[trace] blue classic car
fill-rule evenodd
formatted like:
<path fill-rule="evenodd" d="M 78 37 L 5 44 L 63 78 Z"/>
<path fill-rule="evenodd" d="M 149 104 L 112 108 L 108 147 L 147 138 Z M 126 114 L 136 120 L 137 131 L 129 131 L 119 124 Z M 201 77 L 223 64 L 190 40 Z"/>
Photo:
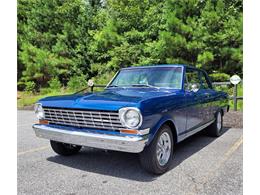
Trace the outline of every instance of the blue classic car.
<path fill-rule="evenodd" d="M 35 107 L 35 111 L 40 123 L 33 125 L 33 129 L 38 137 L 49 139 L 52 148 L 57 154 L 66 156 L 76 154 L 80 150 L 82 146 L 133 153 L 139 153 L 141 165 L 148 171 L 152 173 L 159 174 L 166 172 L 173 158 L 175 145 L 190 136 L 204 129 L 210 136 L 220 136 L 222 132 L 223 118 L 224 113 L 229 110 L 228 101 L 228 96 L 226 93 L 214 90 L 206 72 L 200 69 L 184 65 L 155 65 L 149 66 L 124 68 L 120 70 L 106 87 L 103 92 L 91 93 L 77 93 L 72 95 L 49 97 L 40 100 Z"/>

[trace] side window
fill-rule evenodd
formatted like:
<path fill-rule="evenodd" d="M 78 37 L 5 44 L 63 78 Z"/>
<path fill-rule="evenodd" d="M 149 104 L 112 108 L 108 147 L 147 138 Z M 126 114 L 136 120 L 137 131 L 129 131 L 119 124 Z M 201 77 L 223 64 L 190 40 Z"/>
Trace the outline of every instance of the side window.
<path fill-rule="evenodd" d="M 202 89 L 210 89 L 211 88 L 209 83 L 207 79 L 206 78 L 205 72 L 204 74 L 201 70 L 200 72 L 200 81 L 201 81 L 200 85 Z"/>
<path fill-rule="evenodd" d="M 187 68 L 186 70 L 186 74 L 185 89 L 190 90 L 192 85 L 196 84 L 199 88 L 200 86 L 199 71 L 197 70 Z"/>

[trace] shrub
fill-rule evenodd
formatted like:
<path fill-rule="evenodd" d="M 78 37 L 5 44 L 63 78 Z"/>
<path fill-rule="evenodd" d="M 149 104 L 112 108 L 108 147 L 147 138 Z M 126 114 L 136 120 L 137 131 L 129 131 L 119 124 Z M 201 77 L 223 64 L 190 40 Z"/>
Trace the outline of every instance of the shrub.
<path fill-rule="evenodd" d="M 213 73 L 209 75 L 212 81 L 215 82 L 224 82 L 229 81 L 230 77 L 228 74 L 224 73 Z"/>
<path fill-rule="evenodd" d="M 76 91 L 80 90 L 85 87 L 87 87 L 87 83 L 86 76 L 82 74 L 83 75 L 75 75 L 71 77 L 67 84 L 68 89 L 71 91 Z"/>
<path fill-rule="evenodd" d="M 20 91 L 24 91 L 26 86 L 25 84 L 26 83 L 22 81 L 18 81 L 17 84 L 17 90 Z"/>
<path fill-rule="evenodd" d="M 230 96 L 232 93 L 232 88 L 228 87 L 230 86 L 224 85 L 217 85 L 219 86 L 215 86 L 215 90 L 219 91 L 223 91 L 229 94 Z"/>
<path fill-rule="evenodd" d="M 34 93 L 36 88 L 36 86 L 35 82 L 31 81 L 27 81 L 25 84 L 25 91 L 29 93 Z"/>
<path fill-rule="evenodd" d="M 101 75 L 99 75 L 93 78 L 95 84 L 104 84 L 104 85 L 108 84 L 108 83 L 113 77 L 115 73 L 113 72 L 107 72 L 109 73 L 104 73 Z"/>
<path fill-rule="evenodd" d="M 51 79 L 48 83 L 51 90 L 57 91 L 61 89 L 61 83 L 57 77 L 55 77 Z"/>
<path fill-rule="evenodd" d="M 41 88 L 40 90 L 40 94 L 43 95 L 47 94 L 52 92 L 52 89 L 48 88 Z"/>

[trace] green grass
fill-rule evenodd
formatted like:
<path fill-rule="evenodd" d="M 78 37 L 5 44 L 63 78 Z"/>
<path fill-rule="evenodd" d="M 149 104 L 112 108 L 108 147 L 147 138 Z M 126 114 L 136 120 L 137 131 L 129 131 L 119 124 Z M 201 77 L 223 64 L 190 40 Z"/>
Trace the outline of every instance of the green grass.
<path fill-rule="evenodd" d="M 243 109 L 243 100 L 237 100 L 237 110 L 238 110 L 242 111 Z M 238 85 L 238 92 L 237 90 L 238 94 L 237 96 L 243 96 L 243 89 L 242 85 Z M 235 108 L 234 107 L 234 102 L 235 101 L 231 100 L 229 102 L 231 109 Z"/>
<path fill-rule="evenodd" d="M 26 92 L 18 92 L 19 99 L 17 100 L 17 104 L 18 108 L 22 108 L 28 106 L 30 106 L 34 104 L 40 99 L 45 98 L 43 97 L 53 96 L 69 94 L 70 92 L 62 90 L 60 91 L 55 91 L 44 94 L 39 93 L 35 94 L 30 93 Z"/>
<path fill-rule="evenodd" d="M 61 95 L 72 94 L 73 92 L 66 89 L 62 89 L 59 91 L 50 91 L 50 89 L 42 89 L 41 92 L 34 94 L 26 92 L 18 92 L 19 99 L 17 101 L 18 108 L 22 108 L 28 106 L 30 106 L 36 103 L 39 99 L 50 96 L 56 96 Z M 233 85 L 231 86 L 217 86 L 216 89 L 217 90 L 225 91 L 226 92 L 231 96 L 233 95 Z M 242 111 L 243 109 L 243 100 L 238 100 L 238 102 L 237 107 L 239 111 Z M 238 96 L 243 96 L 243 87 L 240 83 L 238 86 Z M 229 101 L 230 109 L 232 110 L 234 109 L 234 105 L 233 100 L 231 100 Z M 94 91 L 101 91 L 104 89 L 102 88 L 94 88 Z"/>
<path fill-rule="evenodd" d="M 217 85 L 216 90 L 219 90 L 227 92 L 230 95 L 228 96 L 233 96 L 233 92 L 234 88 L 233 85 L 228 85 L 230 86 L 218 86 Z M 238 111 L 242 111 L 243 109 L 243 100 L 237 100 L 237 109 Z M 237 96 L 243 96 L 243 88 L 242 84 L 239 84 L 238 87 L 237 92 Z M 230 99 L 229 101 L 230 109 L 233 110 L 234 108 L 234 101 Z"/>
<path fill-rule="evenodd" d="M 76 91 L 72 91 L 68 89 L 64 88 L 62 88 L 58 91 L 59 90 L 52 90 L 49 88 L 43 88 L 37 93 L 31 93 L 20 91 L 18 91 L 18 96 L 19 98 L 17 100 L 17 107 L 21 109 L 27 106 L 31 106 L 33 105 L 39 100 L 46 97 L 53 96 L 66 95 L 75 93 Z M 102 88 L 94 88 L 94 91 L 101 91 L 104 89 Z M 88 89 L 83 92 L 91 91 Z M 81 89 L 77 90 L 77 91 L 81 91 L 79 90 Z"/>

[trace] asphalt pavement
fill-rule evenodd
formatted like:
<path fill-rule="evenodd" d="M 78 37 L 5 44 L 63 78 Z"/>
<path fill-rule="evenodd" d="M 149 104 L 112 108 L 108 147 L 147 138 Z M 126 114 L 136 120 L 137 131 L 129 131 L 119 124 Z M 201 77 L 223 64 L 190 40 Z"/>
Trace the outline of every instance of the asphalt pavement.
<path fill-rule="evenodd" d="M 217 194 L 222 195 L 237 195 L 242 194 L 243 188 L 242 160 L 243 130 L 239 128 L 235 128 L 225 127 L 225 132 L 220 138 L 212 138 L 200 133 L 191 137 L 177 145 L 174 160 L 170 170 L 166 173 L 160 176 L 156 176 L 148 174 L 141 168 L 137 154 L 132 154 L 117 152 L 100 150 L 91 148 L 83 148 L 80 153 L 74 156 L 66 157 L 59 156 L 54 153 L 49 145 L 49 141 L 42 139 L 36 137 L 31 127 L 36 121 L 35 114 L 31 111 L 18 111 L 18 138 L 17 153 L 18 163 L 18 194 L 52 194 L 81 195 L 85 194 L 94 195 L 141 194 L 196 195 L 213 195 Z"/>

